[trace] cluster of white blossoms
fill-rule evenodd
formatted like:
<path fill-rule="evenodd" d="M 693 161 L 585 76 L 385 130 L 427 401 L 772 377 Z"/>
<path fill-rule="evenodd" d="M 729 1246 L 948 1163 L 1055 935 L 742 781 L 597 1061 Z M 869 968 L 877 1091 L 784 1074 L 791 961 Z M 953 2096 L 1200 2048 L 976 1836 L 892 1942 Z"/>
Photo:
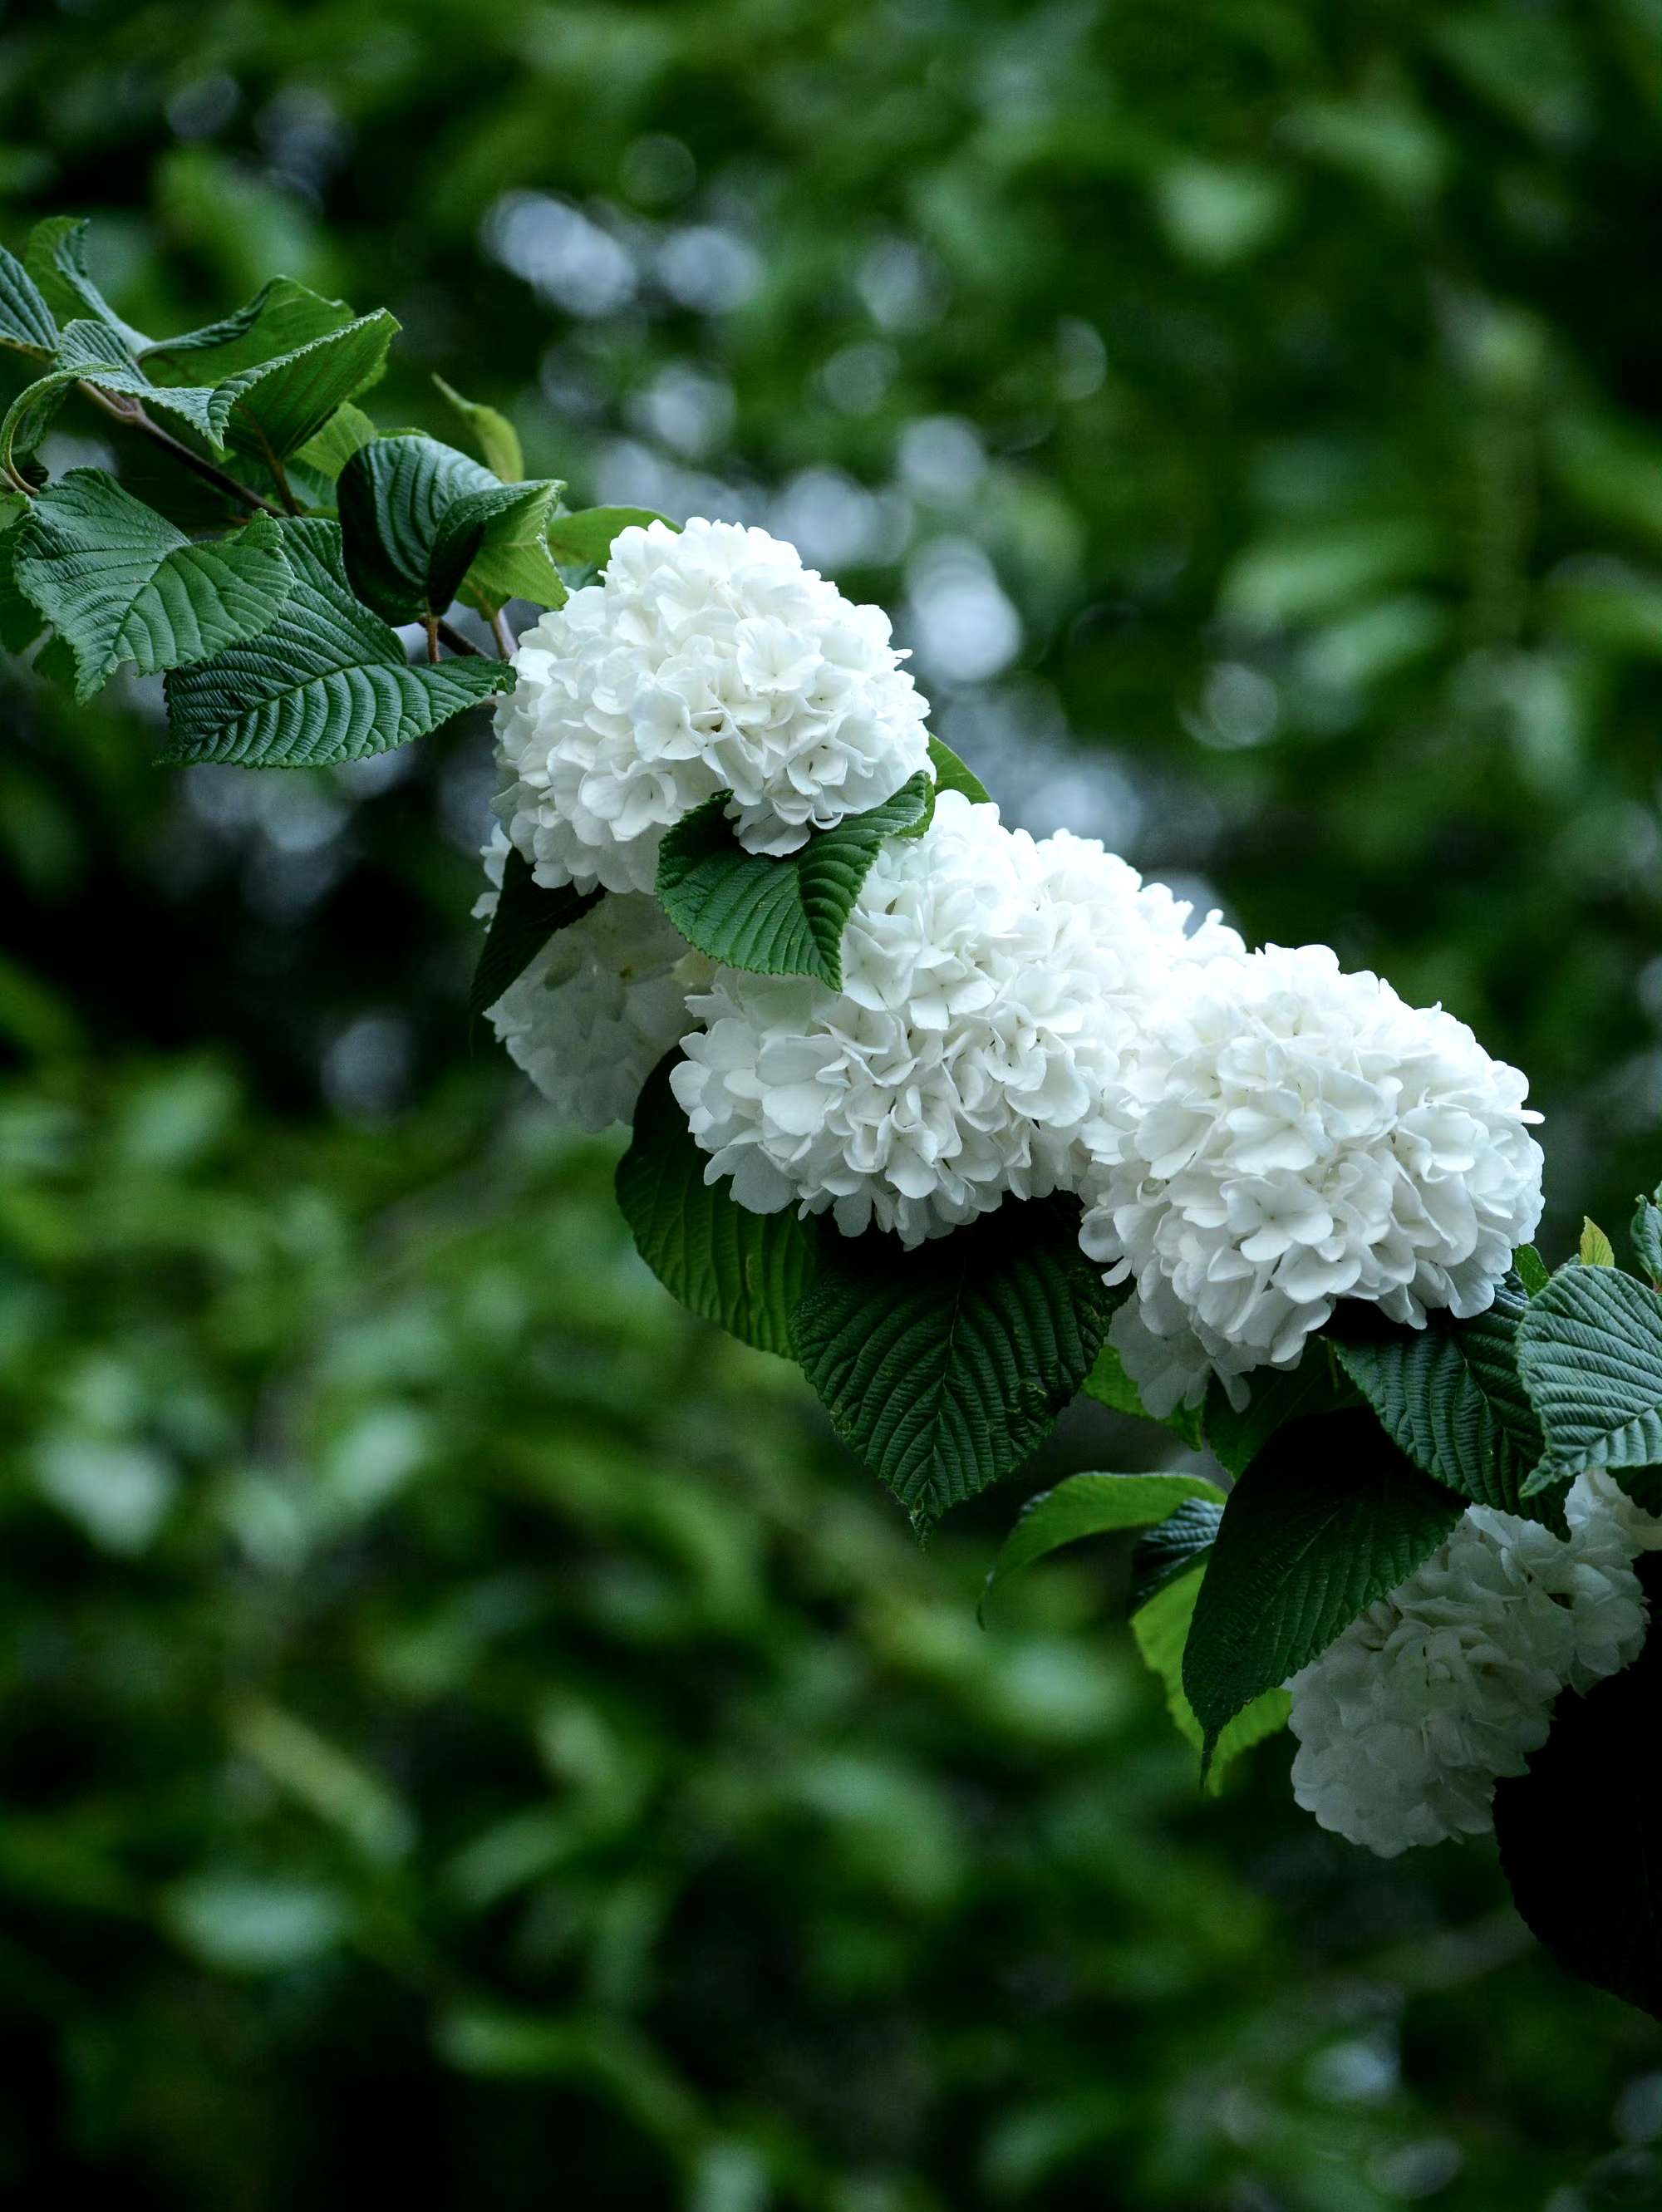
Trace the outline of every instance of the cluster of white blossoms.
<path fill-rule="evenodd" d="M 878 854 L 844 928 L 842 987 L 713 967 L 688 948 L 650 897 L 664 831 L 722 790 L 740 840 L 752 853 L 783 857 L 816 830 L 880 804 L 928 763 L 924 702 L 901 667 L 880 611 L 853 605 L 765 532 L 697 521 L 622 532 L 601 578 L 526 634 L 496 726 L 503 781 L 492 866 L 516 846 L 543 886 L 601 887 L 610 895 L 577 927 L 560 933 L 492 1012 L 511 1053 L 565 1117 L 589 1127 L 630 1116 L 645 1073 L 679 1042 L 673 1084 L 695 1139 L 745 1207 L 831 1213 L 845 1235 L 877 1226 L 912 1247 L 1015 1199 L 1077 1193 L 1085 1251 L 1135 1291 L 1115 1316 L 1111 1337 L 1152 1413 L 1200 1401 L 1215 1373 L 1239 1404 L 1255 1368 L 1292 1365 L 1340 1298 L 1370 1299 L 1398 1322 L 1478 1313 L 1539 1218 L 1541 1159 L 1519 1073 L 1492 1060 L 1452 1015 L 1410 1008 L 1373 974 L 1345 974 L 1325 946 L 1250 953 L 1215 915 L 1188 935 L 1189 910 L 1094 842 L 1062 833 L 1038 843 L 958 791 L 942 791 L 922 836 L 891 839 Z"/>
<path fill-rule="evenodd" d="M 624 529 L 615 540 L 602 578 L 543 617 L 519 641 L 515 688 L 497 705 L 498 754 L 508 780 L 496 805 L 510 836 L 544 885 L 651 893 L 664 831 L 724 789 L 740 842 L 755 854 L 785 854 L 801 848 L 811 832 L 882 804 L 927 764 L 926 706 L 901 664 L 881 609 L 853 604 L 801 562 L 794 548 L 757 528 L 693 520 L 679 532 L 663 522 Z"/>
<path fill-rule="evenodd" d="M 552 935 L 533 961 L 489 1011 L 494 1027 L 511 1057 L 553 1107 L 560 1121 L 594 1133 L 631 1118 L 646 1077 L 688 1028 L 688 994 L 706 988 L 715 972 L 714 964 L 685 943 L 654 899 L 638 893 L 605 896 L 576 922 Z M 486 865 L 498 889 L 507 848 L 498 831 Z M 482 897 L 475 911 L 486 918 L 496 909 L 496 889 Z"/>
<path fill-rule="evenodd" d="M 1639 1552 L 1662 1547 L 1662 1522 L 1638 1510 L 1605 1475 L 1582 1475 L 1567 1493 L 1568 1540 L 1536 1522 L 1485 1507 L 1469 1510 L 1445 1543 L 1398 1589 L 1368 1607 L 1319 1658 L 1291 1680 L 1291 1727 L 1300 1745 L 1291 1771 L 1295 1798 L 1325 1827 L 1383 1856 L 1490 1828 L 1495 1781 L 1525 1772 L 1528 1756 L 1547 1741 L 1555 1699 L 1564 1691 L 1583 1691 L 1630 1663 L 1644 1643 L 1647 1607 L 1631 1563 Z"/>
<path fill-rule="evenodd" d="M 1129 1076 L 1129 1110 L 1117 1137 L 1103 1146 L 1084 1183 L 1083 1249 L 1135 1283 L 1138 1296 L 1116 1316 L 1112 1338 L 1152 1413 L 1199 1401 L 1213 1371 L 1243 1404 L 1242 1376 L 1263 1364 L 1292 1365 L 1342 1297 L 1371 1301 L 1395 1321 L 1421 1327 L 1433 1308 L 1465 1318 L 1486 1309 L 1516 1247 L 1531 1236 L 1540 1215 L 1542 1152 L 1529 1132 L 1525 1078 L 1488 1056 L 1467 1027 L 1440 1009 L 1412 1009 L 1373 973 L 1344 973 L 1330 949 L 1315 945 L 1209 961 L 1154 1008 Z"/>
<path fill-rule="evenodd" d="M 891 842 L 877 856 L 843 938 L 843 988 L 724 969 L 691 1009 L 706 1025 L 689 1036 L 671 1081 L 695 1137 L 741 1204 L 755 1211 L 832 1212 L 842 1232 L 857 1236 L 874 1223 L 910 1247 L 996 1207 L 1007 1195 L 1027 1199 L 1077 1187 L 1098 1122 L 1113 1113 L 1152 999 L 1172 963 L 1239 945 L 1214 921 L 1202 938 L 1184 939 L 1186 908 L 1093 842 L 1062 834 L 1040 843 L 1001 825 L 996 807 L 945 791 L 923 837 Z"/>

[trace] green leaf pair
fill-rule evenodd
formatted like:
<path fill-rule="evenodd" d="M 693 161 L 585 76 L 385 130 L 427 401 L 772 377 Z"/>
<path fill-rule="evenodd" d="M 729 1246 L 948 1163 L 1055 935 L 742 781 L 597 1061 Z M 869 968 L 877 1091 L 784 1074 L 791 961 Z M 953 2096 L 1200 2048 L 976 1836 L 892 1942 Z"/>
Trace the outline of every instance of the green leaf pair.
<path fill-rule="evenodd" d="M 392 623 L 438 619 L 458 596 L 490 617 L 516 596 L 555 607 L 563 603 L 565 586 L 546 547 L 549 517 L 563 488 L 556 480 L 508 483 L 458 452 L 417 432 L 382 436 L 353 452 L 338 473 L 337 494 L 349 576 L 359 598 Z"/>

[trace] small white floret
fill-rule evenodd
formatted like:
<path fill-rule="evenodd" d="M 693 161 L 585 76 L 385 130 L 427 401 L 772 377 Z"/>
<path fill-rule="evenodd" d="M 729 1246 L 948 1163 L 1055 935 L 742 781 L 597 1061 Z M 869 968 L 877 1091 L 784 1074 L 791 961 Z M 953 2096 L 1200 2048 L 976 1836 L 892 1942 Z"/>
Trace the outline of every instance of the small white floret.
<path fill-rule="evenodd" d="M 514 690 L 498 702 L 496 726 L 506 787 L 497 806 L 508 834 L 545 885 L 652 891 L 664 831 L 722 790 L 733 793 L 728 813 L 746 850 L 776 855 L 798 850 L 812 832 L 882 804 L 928 763 L 924 701 L 904 670 L 881 609 L 853 604 L 801 562 L 794 548 L 758 529 L 694 520 L 680 532 L 661 522 L 619 533 L 601 579 L 545 616 L 520 640 Z"/>

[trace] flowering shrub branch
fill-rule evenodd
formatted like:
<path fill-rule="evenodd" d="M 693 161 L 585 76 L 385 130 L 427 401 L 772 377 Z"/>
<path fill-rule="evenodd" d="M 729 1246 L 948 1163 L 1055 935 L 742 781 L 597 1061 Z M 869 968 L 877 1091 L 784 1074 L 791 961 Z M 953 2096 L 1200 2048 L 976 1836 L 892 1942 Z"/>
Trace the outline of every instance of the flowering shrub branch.
<path fill-rule="evenodd" d="M 1634 1218 L 1635 1275 L 1591 1224 L 1578 1257 L 1550 1273 L 1533 1249 L 1543 1168 L 1523 1079 L 1442 1009 L 1417 1010 L 1320 945 L 1253 951 L 1088 840 L 1012 832 L 975 776 L 936 739 L 880 610 L 854 605 L 764 532 L 610 508 L 568 513 L 557 480 L 527 480 L 511 425 L 441 386 L 484 458 L 374 422 L 362 406 L 398 326 L 280 278 L 221 323 L 158 343 L 119 319 L 86 274 L 80 225 L 55 218 L 0 265 L 0 339 L 38 368 L 0 426 L 0 635 L 84 701 L 124 666 L 166 678 L 169 761 L 316 767 L 389 750 L 494 696 L 502 783 L 479 914 L 490 922 L 471 1003 L 567 1123 L 633 1126 L 617 1194 L 644 1261 L 682 1303 L 752 1345 L 796 1361 L 847 1443 L 927 1534 L 944 1513 L 1026 1461 L 1080 1390 L 1209 1448 L 1228 1476 L 1081 1474 L 1028 1504 L 989 1579 L 989 1593 L 1060 1546 L 1108 1530 L 1134 1530 L 1132 1631 L 1214 1788 L 1239 1751 L 1290 1724 L 1294 1793 L 1325 1826 L 1382 1854 L 1494 1827 L 1522 1911 L 1574 1972 L 1662 2009 L 1662 1943 L 1646 1902 L 1662 1868 L 1621 1737 L 1645 1711 L 1652 1555 L 1662 1549 L 1662 1194 Z M 172 464 L 146 501 L 96 468 L 48 477 L 40 440 L 71 391 Z M 448 619 L 458 601 L 488 623 L 502 658 L 483 654 Z M 1565 1855 L 1598 1849 L 1610 1878 L 1576 1883 Z M 545 610 L 514 645 L 503 611 L 514 599 Z"/>

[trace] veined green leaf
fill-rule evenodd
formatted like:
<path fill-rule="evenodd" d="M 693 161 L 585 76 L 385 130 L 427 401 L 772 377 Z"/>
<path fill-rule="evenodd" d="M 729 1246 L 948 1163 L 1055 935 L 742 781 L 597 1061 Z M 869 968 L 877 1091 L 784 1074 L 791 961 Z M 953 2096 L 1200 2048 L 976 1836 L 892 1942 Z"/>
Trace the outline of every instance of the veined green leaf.
<path fill-rule="evenodd" d="M 613 541 L 624 529 L 633 526 L 645 527 L 660 520 L 678 532 L 680 526 L 650 510 L 624 507 L 593 508 L 555 517 L 549 526 L 549 549 L 554 560 L 563 566 L 583 568 L 603 567 L 608 558 Z"/>
<path fill-rule="evenodd" d="M 559 604 L 565 587 L 541 543 L 546 515 L 562 488 L 553 480 L 506 485 L 463 454 L 420 434 L 380 437 L 352 455 L 340 472 L 337 489 L 349 571 L 358 595 L 390 621 L 410 621 L 442 613 L 459 592 L 489 615 L 515 596 L 540 598 L 543 604 Z"/>
<path fill-rule="evenodd" d="M 679 1047 L 665 1056 L 648 1079 L 636 1107 L 632 1142 L 617 1170 L 617 1198 L 642 1256 L 667 1289 L 691 1310 L 759 1349 L 791 1358 L 790 1317 L 813 1279 L 817 1252 L 827 1240 L 814 1222 L 800 1222 L 792 1210 L 764 1216 L 737 1205 L 725 1180 L 706 1182 L 709 1158 L 697 1147 L 669 1085 L 670 1072 L 680 1055 Z"/>
<path fill-rule="evenodd" d="M 218 385 L 240 374 L 297 350 L 354 321 L 353 311 L 344 301 L 326 299 L 290 278 L 278 276 L 269 282 L 251 301 L 226 318 L 192 331 L 143 347 L 139 360 L 147 375 L 157 384 Z"/>
<path fill-rule="evenodd" d="M 1127 1599 L 1128 1612 L 1132 1617 L 1177 1577 L 1208 1559 L 1222 1516 L 1223 1502 L 1196 1498 L 1176 1508 L 1163 1522 L 1146 1531 L 1134 1548 Z"/>
<path fill-rule="evenodd" d="M 850 912 L 882 844 L 928 809 L 932 786 L 921 772 L 882 805 L 812 836 L 798 853 L 778 859 L 745 852 L 725 814 L 732 793 L 718 793 L 669 830 L 661 847 L 656 889 L 666 913 L 689 943 L 727 966 L 766 974 L 803 975 L 840 990 L 842 936 Z"/>
<path fill-rule="evenodd" d="M 202 386 L 164 390 L 152 386 L 127 354 L 117 332 L 105 325 L 82 319 L 64 325 L 55 364 L 15 399 L 0 433 L 0 451 L 9 454 L 27 419 L 46 402 L 54 401 L 73 383 L 85 382 L 119 397 L 137 398 L 176 426 L 182 425 L 212 447 L 222 446 L 222 430 L 229 406 L 213 391 Z"/>
<path fill-rule="evenodd" d="M 1399 1585 L 1449 1533 L 1464 1510 L 1464 1502 L 1416 1469 L 1383 1431 L 1371 1411 L 1348 1411 L 1300 1420 L 1278 1431 L 1231 1491 L 1198 1600 L 1184 1662 L 1184 1688 L 1210 1741 L 1262 1692 L 1278 1686 L 1324 1651 L 1366 1606 Z"/>
<path fill-rule="evenodd" d="M 1138 1419 L 1156 1422 L 1180 1437 L 1190 1449 L 1200 1449 L 1204 1440 L 1201 1409 L 1181 1406 L 1164 1418 L 1149 1414 L 1130 1376 L 1126 1372 L 1119 1354 L 1111 1343 L 1105 1342 L 1083 1386 L 1086 1394 L 1110 1410 Z M 1122 1303 L 1129 1291 L 1128 1286 L 1109 1295 L 1115 1304 Z"/>
<path fill-rule="evenodd" d="M 12 565 L 19 532 L 15 520 L 0 532 L 0 645 L 15 656 L 26 651 L 41 634 L 46 624 L 39 611 L 18 589 Z"/>
<path fill-rule="evenodd" d="M 1077 1208 L 1059 1199 L 1020 1202 L 1008 1199 L 997 1211 L 909 1253 L 891 1235 L 874 1230 L 857 1238 L 823 1235 L 815 1280 L 792 1317 L 792 1338 L 807 1377 L 849 1446 L 904 1504 L 922 1534 L 947 1510 L 1015 1468 L 1046 1436 L 1094 1361 L 1111 1305 L 1097 1270 L 1079 1250 Z"/>
<path fill-rule="evenodd" d="M 45 219 L 35 225 L 26 246 L 25 268 L 46 304 L 61 322 L 87 315 L 115 332 L 131 356 L 143 350 L 150 342 L 118 315 L 90 276 L 84 255 L 88 221 L 60 215 Z"/>
<path fill-rule="evenodd" d="M 1525 1245 L 1518 1249 L 1513 1256 L 1513 1269 L 1526 1296 L 1531 1298 L 1538 1294 L 1550 1279 L 1550 1273 L 1534 1245 Z"/>
<path fill-rule="evenodd" d="M 1218 1795 L 1228 1768 L 1240 1753 L 1283 1728 L 1290 1717 L 1291 1699 L 1286 1689 L 1277 1686 L 1262 1692 L 1224 1727 L 1205 1757 L 1206 1735 L 1184 1691 L 1184 1655 L 1208 1565 L 1197 1563 L 1153 1594 L 1132 1616 L 1132 1632 L 1145 1663 L 1163 1682 L 1169 1712 L 1182 1735 L 1202 1756 L 1206 1793 Z"/>
<path fill-rule="evenodd" d="M 297 451 L 291 461 L 313 471 L 332 486 L 351 455 L 381 434 L 370 416 L 349 401 L 338 408 L 320 431 Z"/>
<path fill-rule="evenodd" d="M 201 544 L 193 542 L 97 469 L 76 469 L 41 491 L 17 535 L 13 562 L 17 585 L 76 653 L 77 701 L 89 699 L 125 660 L 146 675 L 197 663 L 258 634 L 272 623 L 289 591 L 290 574 L 277 524 L 259 515 L 234 538 Z"/>
<path fill-rule="evenodd" d="M 469 1018 L 475 1020 L 484 1015 L 521 975 L 553 934 L 580 919 L 605 896 L 600 889 L 582 893 L 571 885 L 550 890 L 536 884 L 531 862 L 514 847 L 507 854 L 498 900 L 478 961 L 470 994 Z"/>
<path fill-rule="evenodd" d="M 1662 1296 L 1615 1267 L 1573 1264 L 1558 1270 L 1519 1322 L 1518 1365 L 1546 1437 L 1546 1454 L 1527 1487 L 1533 1490 L 1591 1469 L 1647 1467 L 1662 1461 Z"/>
<path fill-rule="evenodd" d="M 295 582 L 277 621 L 257 638 L 227 650 L 204 668 L 173 672 L 166 680 L 172 735 L 163 758 L 174 762 L 223 761 L 262 767 L 320 766 L 392 750 L 426 732 L 514 682 L 510 667 L 482 659 L 457 659 L 434 666 L 411 666 L 397 635 L 355 600 L 346 581 L 337 526 L 315 518 L 278 526 Z"/>
<path fill-rule="evenodd" d="M 983 1610 L 995 1590 L 1024 1569 L 1062 1546 L 1100 1534 L 1148 1527 L 1164 1521 L 1186 1503 L 1198 1500 L 1221 1506 L 1224 1493 L 1203 1477 L 1181 1474 L 1129 1474 L 1085 1473 L 1068 1478 L 1051 1490 L 1036 1495 L 1026 1504 L 985 1580 L 981 1601 Z"/>
<path fill-rule="evenodd" d="M 1486 1332 L 1479 1335 L 1476 1324 L 1450 1324 L 1439 1315 L 1421 1330 L 1397 1329 L 1367 1340 L 1335 1342 L 1334 1354 L 1379 1417 L 1388 1436 L 1416 1466 L 1472 1502 L 1543 1520 L 1564 1534 L 1562 1498 L 1524 1495 L 1524 1485 L 1543 1446 L 1514 1363 L 1517 1321 L 1528 1304 L 1519 1291 Z"/>
<path fill-rule="evenodd" d="M 319 434 L 341 405 L 354 399 L 381 374 L 389 345 L 400 325 L 384 310 L 349 323 L 289 353 L 234 374 L 218 388 L 228 400 L 228 437 L 232 445 L 277 466 Z"/>
<path fill-rule="evenodd" d="M 467 423 L 478 441 L 487 467 L 504 483 L 515 483 L 523 480 L 525 473 L 520 437 L 512 422 L 496 410 L 485 404 L 467 400 L 435 372 L 432 380 L 441 395 Z"/>
<path fill-rule="evenodd" d="M 1245 1407 L 1233 1408 L 1220 1381 L 1210 1384 L 1205 1410 L 1205 1439 L 1231 1475 L 1241 1475 L 1273 1435 L 1291 1421 L 1360 1405 L 1361 1395 L 1343 1373 L 1336 1370 L 1324 1340 L 1310 1340 L 1298 1365 L 1291 1370 L 1261 1368 L 1246 1378 L 1250 1395 Z"/>
<path fill-rule="evenodd" d="M 1614 1249 L 1606 1233 L 1588 1217 L 1585 1217 L 1579 1246 L 1578 1257 L 1583 1265 L 1612 1267 L 1616 1265 Z"/>
<path fill-rule="evenodd" d="M 1658 1290 L 1662 1290 L 1662 1190 L 1655 1197 L 1639 1199 L 1630 1228 L 1631 1239 L 1639 1263 Z"/>
<path fill-rule="evenodd" d="M 10 252 L 0 246 L 0 344 L 46 356 L 55 352 L 58 340 L 58 325 L 46 300 L 25 268 Z"/>

